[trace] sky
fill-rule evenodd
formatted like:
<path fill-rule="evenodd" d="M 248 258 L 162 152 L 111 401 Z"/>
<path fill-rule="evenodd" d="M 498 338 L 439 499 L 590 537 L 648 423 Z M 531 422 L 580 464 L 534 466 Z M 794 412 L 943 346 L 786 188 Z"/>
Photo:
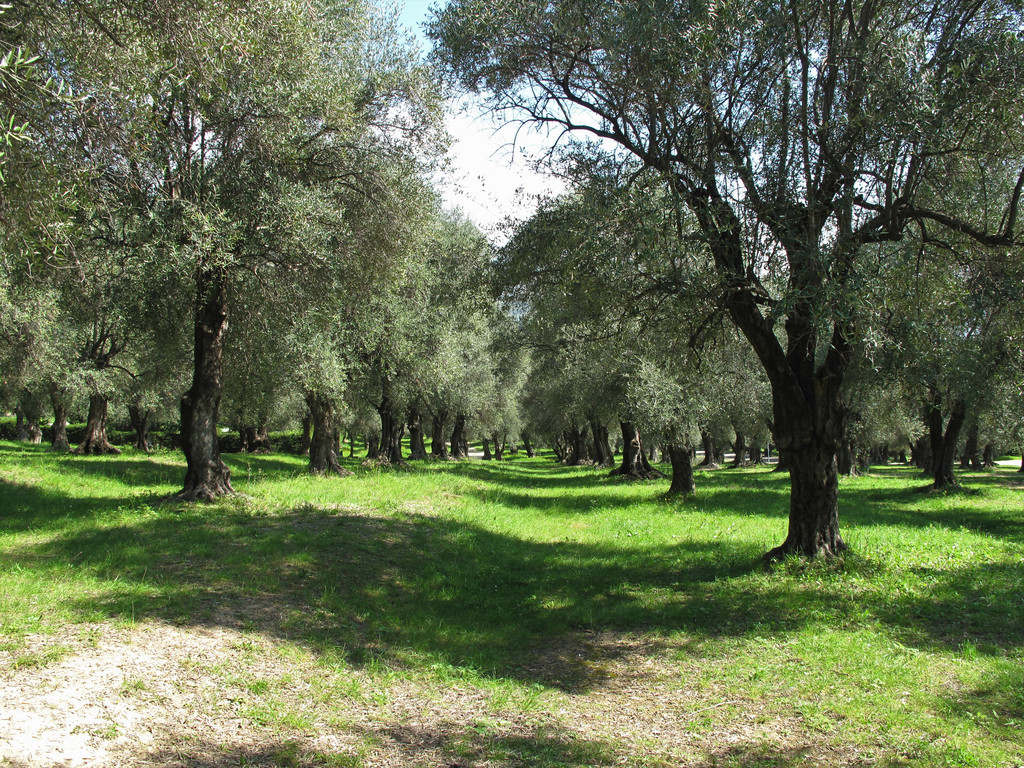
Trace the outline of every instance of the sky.
<path fill-rule="evenodd" d="M 471 101 L 453 106 L 447 118 L 447 127 L 454 140 L 450 151 L 451 171 L 438 181 L 446 205 L 459 208 L 486 233 L 501 240 L 500 225 L 508 217 L 525 218 L 535 209 L 537 196 L 561 191 L 563 185 L 557 180 L 535 172 L 531 166 L 530 159 L 539 155 L 543 147 L 543 139 L 528 129 L 521 130 L 517 139 L 515 124 L 500 125 Z M 422 26 L 429 16 L 430 6 L 443 4 L 442 0 L 397 0 L 400 22 L 416 35 L 423 50 L 429 52 L 430 46 Z"/>

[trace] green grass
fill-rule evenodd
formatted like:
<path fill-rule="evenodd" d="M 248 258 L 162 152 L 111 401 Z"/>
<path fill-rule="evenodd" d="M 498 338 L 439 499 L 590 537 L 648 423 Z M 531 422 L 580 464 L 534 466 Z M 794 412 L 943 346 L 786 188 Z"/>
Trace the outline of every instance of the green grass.
<path fill-rule="evenodd" d="M 445 741 L 450 759 L 539 766 L 614 765 L 627 751 L 613 737 L 579 733 L 561 711 L 598 712 L 601 691 L 629 665 L 594 639 L 611 636 L 642 645 L 668 669 L 659 682 L 685 722 L 691 764 L 733 766 L 855 765 L 1014 766 L 1024 762 L 1024 480 L 1010 469 L 965 475 L 970 493 L 921 494 L 922 478 L 907 468 L 887 468 L 841 483 L 841 522 L 852 553 L 839 563 L 792 561 L 766 572 L 759 556 L 785 536 L 788 478 L 760 469 L 699 473 L 697 497 L 666 500 L 667 483 L 623 484 L 594 469 L 558 467 L 548 459 L 430 464 L 405 471 L 357 470 L 354 479 L 307 478 L 301 457 L 226 456 L 239 496 L 208 507 L 161 503 L 179 487 L 184 467 L 176 454 L 79 457 L 50 455 L 40 448 L 0 442 L 0 662 L 15 667 L 57 662 L 69 649 L 29 650 L 32 639 L 74 624 L 168 622 L 184 627 L 224 625 L 294 654 L 299 669 L 308 656 L 321 670 L 304 705 L 286 695 L 297 683 L 246 672 L 247 647 L 238 647 L 238 668 L 206 670 L 246 696 L 244 718 L 284 736 L 307 733 L 331 702 L 357 701 L 386 713 L 397 686 L 415 684 L 422 691 L 470 688 L 486 698 L 489 717 Z M 672 764 L 657 735 L 650 736 L 649 754 L 628 757 L 637 765 Z M 308 758 L 299 749 L 294 765 L 362 764 L 349 753 Z M 741 721 L 755 736 L 731 745 L 716 744 L 716 733 Z M 129 681 L 124 695 L 143 693 L 145 681 Z M 376 736 L 365 735 L 363 750 L 372 749 Z M 557 653 L 568 643 L 586 652 Z M 508 722 L 533 724 L 511 733 Z"/>

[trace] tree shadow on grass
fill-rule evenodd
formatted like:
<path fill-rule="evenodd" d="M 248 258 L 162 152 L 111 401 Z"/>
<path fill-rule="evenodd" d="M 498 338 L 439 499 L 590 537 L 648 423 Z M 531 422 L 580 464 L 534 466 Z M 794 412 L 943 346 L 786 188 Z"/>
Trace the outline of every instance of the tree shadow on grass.
<path fill-rule="evenodd" d="M 35 571 L 67 566 L 67 584 L 84 577 L 90 588 L 63 590 L 53 598 L 84 617 L 151 618 L 175 623 L 253 629 L 347 657 L 353 665 L 438 663 L 584 693 L 605 680 L 600 664 L 580 663 L 614 652 L 601 645 L 601 634 L 649 633 L 659 637 L 681 632 L 694 639 L 777 637 L 819 622 L 842 627 L 871 619 L 890 626 L 903 641 L 923 647 L 959 648 L 965 637 L 990 643 L 997 650 L 1019 649 L 1023 636 L 1024 565 L 980 564 L 921 575 L 926 588 L 899 595 L 862 589 L 853 601 L 844 579 L 751 578 L 761 572 L 759 544 L 694 539 L 649 547 L 619 547 L 612 543 L 528 541 L 456 519 L 413 514 L 374 514 L 306 504 L 273 515 L 255 516 L 240 505 L 151 509 L 124 522 L 101 514 L 125 505 L 125 499 L 70 498 L 54 490 L 28 485 L 13 487 L 18 499 L 5 529 L 61 528 L 61 518 L 79 513 L 86 519 L 46 541 L 35 540 L 0 554 L 0 559 Z M 699 641 L 685 652 L 702 653 Z"/>
<path fill-rule="evenodd" d="M 966 503 L 939 507 L 934 504 L 925 504 L 917 486 L 901 488 L 862 488 L 846 486 L 840 490 L 840 509 L 844 525 L 857 526 L 883 525 L 917 527 L 939 526 L 951 530 L 968 529 L 1013 542 L 1024 542 L 1024 517 L 1020 506 L 1004 505 L 1000 508 L 990 505 L 984 510 Z M 1004 477 L 994 476 L 969 489 L 983 496 L 991 489 L 1004 485 Z M 889 475 L 906 479 L 906 471 Z"/>

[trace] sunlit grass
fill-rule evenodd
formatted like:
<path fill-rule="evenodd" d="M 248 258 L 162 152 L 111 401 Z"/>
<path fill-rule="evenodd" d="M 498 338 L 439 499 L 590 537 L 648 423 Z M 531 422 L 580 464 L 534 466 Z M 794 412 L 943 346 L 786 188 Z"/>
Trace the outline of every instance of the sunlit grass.
<path fill-rule="evenodd" d="M 307 477 L 302 457 L 227 456 L 238 496 L 207 506 L 163 502 L 179 487 L 184 467 L 176 453 L 83 458 L 0 442 L 0 650 L 10 667 L 55 662 L 66 651 L 29 651 L 26 639 L 77 623 L 165 621 L 181 625 L 220 623 L 276 641 L 325 670 L 312 689 L 321 693 L 304 709 L 279 696 L 286 684 L 229 670 L 217 672 L 247 695 L 246 718 L 285 734 L 305 730 L 335 695 L 386 705 L 389 687 L 403 680 L 440 692 L 465 685 L 484 692 L 493 717 L 553 718 L 570 697 L 582 709 L 615 663 L 598 659 L 550 661 L 550 651 L 571 638 L 610 634 L 652 642 L 673 671 L 665 685 L 700 695 L 689 710 L 688 731 L 709 738 L 728 721 L 787 722 L 799 737 L 885 765 L 1011 765 L 1024 759 L 1024 509 L 1021 477 L 1008 468 L 965 476 L 968 493 L 929 494 L 916 470 L 892 467 L 841 482 L 841 521 L 851 554 L 838 562 L 791 561 L 766 572 L 759 556 L 785 536 L 788 478 L 765 469 L 702 471 L 693 499 L 666 499 L 667 483 L 622 483 L 593 468 L 561 468 L 549 459 L 430 464 L 397 470 L 366 469 L 349 460 L 353 478 Z M 503 751 L 528 749 L 481 727 L 459 750 L 500 760 Z M 813 765 L 813 754 L 781 754 L 762 744 L 771 765 Z M 758 765 L 760 746 L 720 758 L 720 765 Z M 590 742 L 577 744 L 580 760 L 615 762 Z M 557 740 L 533 754 L 577 754 Z"/>

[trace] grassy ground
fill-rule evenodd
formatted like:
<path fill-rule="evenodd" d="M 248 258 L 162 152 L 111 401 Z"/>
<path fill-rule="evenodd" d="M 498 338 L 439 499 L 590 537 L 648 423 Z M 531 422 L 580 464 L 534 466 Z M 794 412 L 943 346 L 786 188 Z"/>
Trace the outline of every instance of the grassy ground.
<path fill-rule="evenodd" d="M 184 651 L 168 669 L 121 673 L 113 690 L 121 713 L 87 732 L 91 743 L 106 742 L 105 764 L 141 765 L 426 766 L 1020 766 L 1024 759 L 1024 477 L 1007 468 L 964 476 L 970 492 L 934 496 L 912 469 L 887 468 L 841 483 L 841 521 L 853 554 L 840 564 L 792 562 L 766 573 L 758 557 L 784 537 L 789 479 L 762 469 L 701 472 L 695 500 L 666 499 L 667 483 L 623 484 L 594 469 L 567 469 L 546 459 L 432 464 L 399 471 L 360 470 L 354 479 L 306 478 L 302 458 L 227 456 L 239 496 L 208 507 L 163 504 L 184 476 L 178 455 L 52 456 L 40 448 L 0 442 L 0 687 L 59 686 L 62 676 L 95 674 L 75 659 L 101 659 L 103 649 L 145 648 L 157 636 L 167 649 L 196 638 L 224 642 L 215 655 Z M 130 712 L 174 707 L 143 748 L 130 737 Z M 42 765 L 25 756 L 12 740 L 10 765 Z"/>

